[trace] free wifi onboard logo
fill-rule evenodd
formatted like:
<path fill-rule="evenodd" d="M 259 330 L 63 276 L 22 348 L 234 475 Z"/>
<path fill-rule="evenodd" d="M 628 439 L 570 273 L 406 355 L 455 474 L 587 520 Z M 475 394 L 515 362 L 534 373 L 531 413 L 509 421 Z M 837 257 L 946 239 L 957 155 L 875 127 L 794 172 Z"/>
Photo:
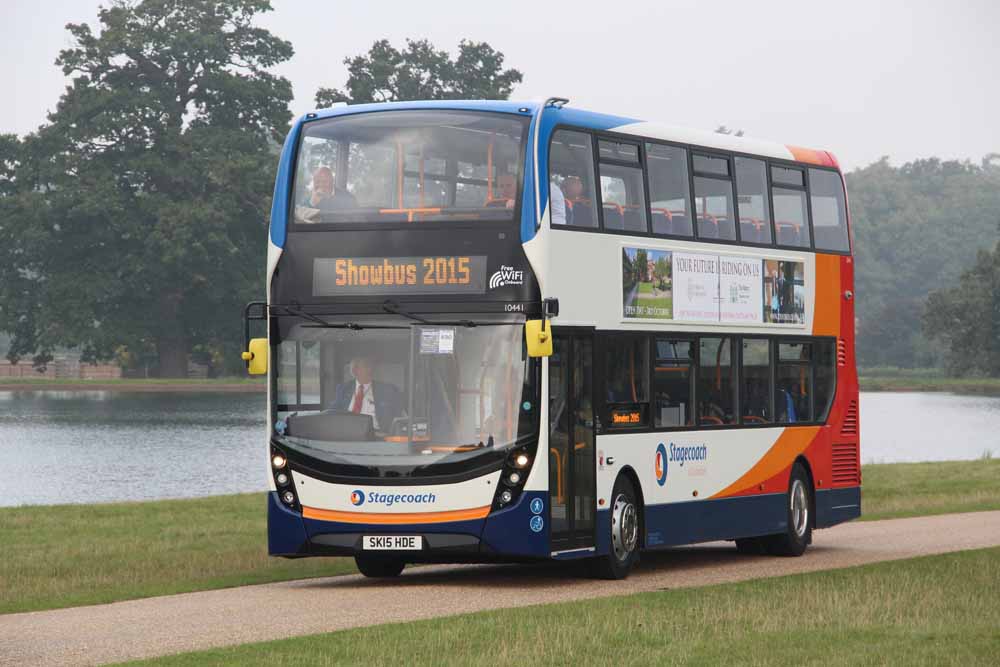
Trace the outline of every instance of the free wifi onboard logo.
<path fill-rule="evenodd" d="M 501 265 L 500 269 L 492 274 L 489 280 L 489 289 L 495 289 L 499 287 L 511 285 L 524 285 L 524 271 L 518 270 L 511 266 Z"/>
<path fill-rule="evenodd" d="M 666 449 L 663 443 L 660 443 L 656 450 L 654 466 L 654 471 L 658 485 L 664 486 L 666 481 L 668 469 L 668 461 Z"/>
<path fill-rule="evenodd" d="M 350 500 L 353 505 L 358 506 L 364 504 L 365 500 L 365 493 L 359 489 L 355 489 L 351 494 Z"/>

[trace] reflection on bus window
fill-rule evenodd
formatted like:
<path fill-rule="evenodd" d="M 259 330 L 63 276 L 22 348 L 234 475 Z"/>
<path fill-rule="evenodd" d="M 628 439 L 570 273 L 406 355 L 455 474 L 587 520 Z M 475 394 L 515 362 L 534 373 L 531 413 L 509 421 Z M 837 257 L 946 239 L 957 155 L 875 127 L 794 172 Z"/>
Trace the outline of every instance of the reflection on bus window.
<path fill-rule="evenodd" d="M 699 341 L 699 353 L 697 389 L 699 425 L 719 425 L 736 423 L 736 417 L 734 408 L 735 396 L 735 376 L 732 365 L 732 339 L 728 337 L 701 337 Z"/>
<path fill-rule="evenodd" d="M 646 150 L 650 193 L 652 233 L 658 234 L 689 237 L 693 234 L 692 227 L 687 157 L 687 149 L 657 144 L 646 144 Z"/>
<path fill-rule="evenodd" d="M 655 338 L 656 363 L 654 369 L 653 391 L 655 403 L 654 412 L 654 422 L 656 427 L 675 427 L 693 424 L 693 411 L 691 403 L 691 370 L 692 360 L 691 341 L 687 340 L 666 338 Z"/>
<path fill-rule="evenodd" d="M 750 243 L 771 244 L 771 223 L 767 192 L 765 163 L 761 160 L 741 157 L 735 157 L 736 182 L 741 240 Z"/>
<path fill-rule="evenodd" d="M 806 202 L 806 194 L 804 190 L 795 190 L 777 187 L 772 187 L 772 194 L 774 205 L 774 222 L 777 238 L 777 243 L 781 245 L 799 247 L 810 247 L 810 235 Z"/>
<path fill-rule="evenodd" d="M 778 350 L 777 383 L 775 389 L 775 407 L 776 421 L 782 423 L 813 422 L 812 399 L 813 376 L 812 371 L 812 355 L 813 347 L 811 343 L 797 342 L 779 342 Z"/>
<path fill-rule="evenodd" d="M 645 233 L 647 229 L 646 221 L 645 198 L 642 171 L 638 168 L 600 162 L 600 172 L 603 216 L 605 229 Z"/>
<path fill-rule="evenodd" d="M 606 418 L 608 428 L 648 426 L 649 394 L 649 355 L 648 338 L 632 336 L 617 339 L 607 339 L 605 355 L 606 401 L 608 412 Z"/>
<path fill-rule="evenodd" d="M 453 111 L 428 111 L 410 110 L 337 117 L 305 123 L 299 148 L 294 187 L 295 223 L 415 222 L 437 220 L 513 220 L 520 193 L 524 119 L 507 115 Z"/>
<path fill-rule="evenodd" d="M 694 177 L 697 217 L 698 223 L 697 228 L 699 237 L 709 239 L 736 240 L 734 213 L 732 182 L 728 180 L 700 177 Z"/>
<path fill-rule="evenodd" d="M 549 204 L 551 224 L 557 227 L 567 226 L 589 228 L 595 228 L 599 225 L 596 207 L 596 190 L 594 180 L 592 137 L 586 133 L 563 130 L 558 130 L 553 136 L 549 158 L 550 177 L 549 184 Z"/>
<path fill-rule="evenodd" d="M 809 169 L 810 193 L 816 249 L 843 252 L 849 251 L 849 241 L 846 217 L 846 203 L 841 179 L 839 173 L 816 169 Z"/>
<path fill-rule="evenodd" d="M 770 344 L 768 340 L 744 338 L 742 344 L 742 359 L 741 380 L 742 384 L 741 403 L 743 423 L 748 424 L 768 423 L 772 421 L 771 405 L 771 375 Z"/>

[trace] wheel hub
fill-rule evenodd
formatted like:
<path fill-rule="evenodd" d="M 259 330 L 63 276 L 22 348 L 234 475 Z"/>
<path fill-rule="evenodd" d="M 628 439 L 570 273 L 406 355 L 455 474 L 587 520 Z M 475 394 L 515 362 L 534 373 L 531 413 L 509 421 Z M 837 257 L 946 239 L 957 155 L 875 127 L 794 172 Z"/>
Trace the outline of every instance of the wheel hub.
<path fill-rule="evenodd" d="M 809 519 L 809 511 L 808 498 L 805 487 L 801 480 L 797 479 L 793 483 L 790 495 L 792 526 L 796 535 L 801 538 L 805 535 Z"/>
<path fill-rule="evenodd" d="M 638 535 L 638 520 L 636 508 L 623 493 L 615 499 L 612 509 L 611 522 L 612 547 L 618 561 L 624 562 L 636 548 Z"/>

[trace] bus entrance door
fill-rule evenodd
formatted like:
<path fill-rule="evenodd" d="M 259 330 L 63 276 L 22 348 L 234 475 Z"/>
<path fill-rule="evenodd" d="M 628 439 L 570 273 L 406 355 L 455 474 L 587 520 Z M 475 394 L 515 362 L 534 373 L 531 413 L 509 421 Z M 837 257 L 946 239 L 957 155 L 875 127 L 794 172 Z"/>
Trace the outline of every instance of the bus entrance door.
<path fill-rule="evenodd" d="M 568 333 L 555 330 L 553 355 L 548 358 L 549 378 L 549 475 L 552 551 L 564 551 L 594 546 L 595 484 L 594 412 L 593 405 L 593 333 Z"/>

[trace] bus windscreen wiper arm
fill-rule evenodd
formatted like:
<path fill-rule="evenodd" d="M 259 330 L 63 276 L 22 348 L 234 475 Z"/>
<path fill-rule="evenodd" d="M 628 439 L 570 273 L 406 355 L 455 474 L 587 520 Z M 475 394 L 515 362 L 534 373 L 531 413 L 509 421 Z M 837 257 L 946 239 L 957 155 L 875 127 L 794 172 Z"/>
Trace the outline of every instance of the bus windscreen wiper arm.
<path fill-rule="evenodd" d="M 327 328 L 343 329 L 360 330 L 364 328 L 360 325 L 351 322 L 343 323 L 330 323 L 317 316 L 294 307 L 282 305 L 278 305 L 277 308 L 281 308 L 285 314 L 308 320 L 315 323 L 316 326 Z"/>
<path fill-rule="evenodd" d="M 424 324 L 435 324 L 428 320 L 412 314 L 404 310 L 396 303 L 390 300 L 386 300 L 382 305 L 382 309 L 387 313 L 400 315 Z"/>

